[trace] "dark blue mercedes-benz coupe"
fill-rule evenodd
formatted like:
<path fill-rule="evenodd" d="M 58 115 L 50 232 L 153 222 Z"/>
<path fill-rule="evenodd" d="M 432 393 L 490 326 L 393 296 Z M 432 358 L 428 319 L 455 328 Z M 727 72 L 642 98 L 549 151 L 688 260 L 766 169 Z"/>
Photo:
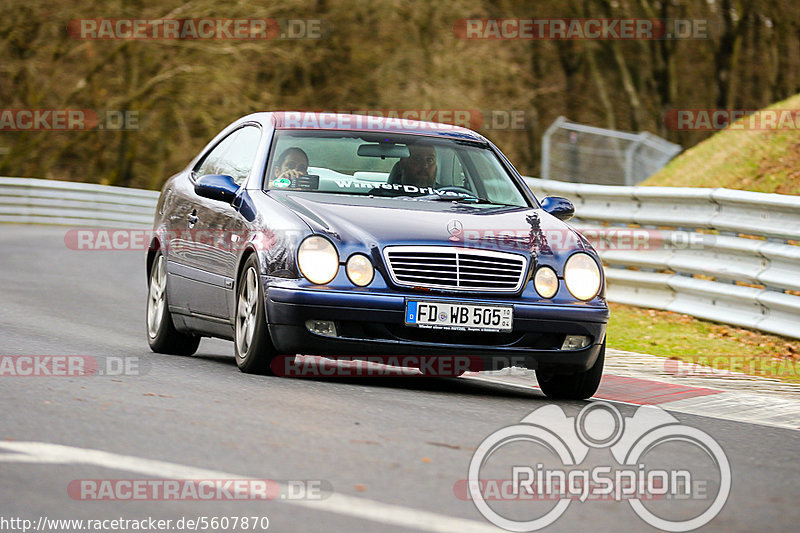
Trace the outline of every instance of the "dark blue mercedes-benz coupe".
<path fill-rule="evenodd" d="M 185 168 L 166 182 L 159 198 L 147 260 L 148 281 L 147 328 L 150 347 L 160 353 L 193 354 L 203 335 L 233 340 L 237 365 L 245 373 L 275 373 L 271 364 L 277 357 L 304 354 L 328 357 L 386 355 L 467 356 L 472 363 L 468 370 L 493 370 L 512 365 L 534 369 L 543 392 L 553 398 L 584 399 L 596 393 L 603 369 L 608 311 L 602 265 L 590 243 L 564 222 L 575 210 L 568 200 L 552 196 L 538 201 L 506 157 L 489 140 L 469 129 L 441 124 L 371 116 L 298 112 L 267 112 L 248 115 L 226 127 Z"/>

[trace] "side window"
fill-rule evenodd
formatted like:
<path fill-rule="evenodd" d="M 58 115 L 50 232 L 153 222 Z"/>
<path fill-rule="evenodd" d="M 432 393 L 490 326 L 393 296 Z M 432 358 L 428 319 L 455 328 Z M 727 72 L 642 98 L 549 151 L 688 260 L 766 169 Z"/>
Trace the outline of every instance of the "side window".
<path fill-rule="evenodd" d="M 253 166 L 258 148 L 260 139 L 261 130 L 254 126 L 247 126 L 235 132 L 236 138 L 225 155 L 225 160 L 229 170 L 228 174 L 232 176 L 238 185 L 242 185 L 248 176 Z"/>
<path fill-rule="evenodd" d="M 194 169 L 196 176 L 201 176 L 209 174 L 223 174 L 230 175 L 238 185 L 242 185 L 249 174 L 254 162 L 260 138 L 260 129 L 254 126 L 246 126 L 233 132 L 208 153 Z"/>
<path fill-rule="evenodd" d="M 225 165 L 225 154 L 234 142 L 236 138 L 241 130 L 237 130 L 224 139 L 203 158 L 194 169 L 196 176 L 201 176 L 211 174 L 229 174 L 228 170 Z"/>

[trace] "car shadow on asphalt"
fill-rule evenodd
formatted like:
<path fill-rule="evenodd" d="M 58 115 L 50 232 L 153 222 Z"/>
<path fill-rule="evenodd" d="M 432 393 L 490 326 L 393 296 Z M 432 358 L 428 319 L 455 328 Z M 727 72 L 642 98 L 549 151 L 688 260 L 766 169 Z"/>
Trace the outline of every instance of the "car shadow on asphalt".
<path fill-rule="evenodd" d="M 494 381 L 486 381 L 472 376 L 452 377 L 425 376 L 419 373 L 411 375 L 398 375 L 386 376 L 385 373 L 395 369 L 396 374 L 403 374 L 394 367 L 379 365 L 387 369 L 382 376 L 379 369 L 374 370 L 374 374 L 356 377 L 340 375 L 321 375 L 317 374 L 285 377 L 281 376 L 259 376 L 265 379 L 305 380 L 320 383 L 330 383 L 388 388 L 399 390 L 408 390 L 477 396 L 488 396 L 500 398 L 515 398 L 529 400 L 547 400 L 540 390 L 531 384 L 529 391 L 519 384 L 507 384 Z M 235 366 L 235 361 L 232 355 L 222 355 L 218 353 L 204 353 L 200 352 L 192 357 L 226 366 Z"/>

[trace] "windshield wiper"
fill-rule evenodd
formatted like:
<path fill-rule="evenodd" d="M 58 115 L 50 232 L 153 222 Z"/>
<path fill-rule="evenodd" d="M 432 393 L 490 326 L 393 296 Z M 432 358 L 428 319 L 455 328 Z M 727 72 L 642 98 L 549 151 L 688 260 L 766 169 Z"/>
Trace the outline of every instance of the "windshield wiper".
<path fill-rule="evenodd" d="M 478 196 L 456 196 L 433 194 L 419 196 L 413 198 L 417 199 L 435 201 L 449 201 L 463 203 L 487 204 L 498 205 L 510 205 L 495 202 Z"/>

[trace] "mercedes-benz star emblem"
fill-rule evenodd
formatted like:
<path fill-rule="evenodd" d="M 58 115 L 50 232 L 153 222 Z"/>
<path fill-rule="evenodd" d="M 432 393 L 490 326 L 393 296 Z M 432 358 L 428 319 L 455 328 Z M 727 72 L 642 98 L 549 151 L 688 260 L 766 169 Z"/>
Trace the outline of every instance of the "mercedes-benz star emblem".
<path fill-rule="evenodd" d="M 463 226 L 461 222 L 455 219 L 448 222 L 447 227 L 448 232 L 451 236 L 451 240 L 459 240 L 460 237 L 463 231 Z"/>

